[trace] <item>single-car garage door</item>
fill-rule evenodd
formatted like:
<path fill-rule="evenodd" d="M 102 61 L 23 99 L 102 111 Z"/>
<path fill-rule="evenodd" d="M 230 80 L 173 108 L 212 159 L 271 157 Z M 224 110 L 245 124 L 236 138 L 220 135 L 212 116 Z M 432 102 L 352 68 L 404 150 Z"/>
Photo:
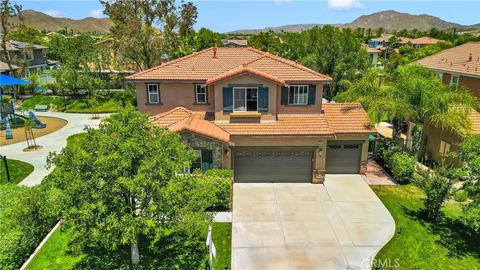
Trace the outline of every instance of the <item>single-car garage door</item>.
<path fill-rule="evenodd" d="M 313 152 L 310 150 L 296 150 L 274 149 L 260 149 L 256 149 L 234 150 L 234 172 L 235 182 L 243 183 L 250 182 L 311 182 L 312 176 L 312 162 Z"/>
<path fill-rule="evenodd" d="M 361 143 L 343 143 L 337 142 L 333 143 L 329 142 L 327 145 L 326 168 L 326 173 L 335 174 L 355 174 L 359 173 L 360 165 Z"/>

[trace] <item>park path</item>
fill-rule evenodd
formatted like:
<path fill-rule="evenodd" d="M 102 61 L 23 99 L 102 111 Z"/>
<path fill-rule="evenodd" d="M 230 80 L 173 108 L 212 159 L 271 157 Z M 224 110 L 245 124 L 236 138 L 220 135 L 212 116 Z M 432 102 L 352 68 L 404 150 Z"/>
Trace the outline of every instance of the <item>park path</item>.
<path fill-rule="evenodd" d="M 0 153 L 10 159 L 15 159 L 30 163 L 34 166 L 34 171 L 22 181 L 18 185 L 32 186 L 40 184 L 44 177 L 48 175 L 54 168 L 50 168 L 48 171 L 45 167 L 47 163 L 47 157 L 49 153 L 54 151 L 58 152 L 62 150 L 66 145 L 68 137 L 74 134 L 85 132 L 85 127 L 98 127 L 100 120 L 89 119 L 93 116 L 90 114 L 66 113 L 56 112 L 36 112 L 36 116 L 45 116 L 61 118 L 68 121 L 67 125 L 59 130 L 35 139 L 38 145 L 43 146 L 43 148 L 39 150 L 31 152 L 22 152 L 27 146 L 26 141 L 0 147 Z M 106 116 L 109 114 L 101 114 L 101 118 Z"/>

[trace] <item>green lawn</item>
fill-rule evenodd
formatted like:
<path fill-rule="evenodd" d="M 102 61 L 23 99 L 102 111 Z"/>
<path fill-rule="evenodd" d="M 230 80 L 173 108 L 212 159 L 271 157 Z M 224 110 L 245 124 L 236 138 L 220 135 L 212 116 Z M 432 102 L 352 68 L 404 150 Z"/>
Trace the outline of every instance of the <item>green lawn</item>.
<path fill-rule="evenodd" d="M 52 235 L 39 252 L 33 259 L 26 269 L 31 270 L 43 269 L 56 270 L 68 270 L 73 269 L 75 264 L 81 260 L 81 256 L 72 255 L 67 251 L 68 239 L 68 232 L 61 232 L 61 228 L 58 228 Z M 217 252 L 217 256 L 214 260 L 214 269 L 231 269 L 230 263 L 231 253 L 231 223 L 213 223 L 212 227 L 213 233 L 213 240 L 215 244 Z"/>
<path fill-rule="evenodd" d="M 34 169 L 33 165 L 30 164 L 22 161 L 10 159 L 7 159 L 7 162 L 9 170 L 11 181 L 12 184 L 16 184 L 20 182 L 25 178 L 31 173 L 32 173 Z M 5 166 L 3 159 L 0 159 L 0 184 L 4 184 L 8 183 L 8 181 Z"/>
<path fill-rule="evenodd" d="M 80 144 L 82 140 L 83 140 L 87 137 L 87 133 L 85 132 L 86 133 L 81 133 L 72 135 L 67 138 L 67 146 L 72 146 Z"/>
<path fill-rule="evenodd" d="M 383 263 L 392 267 L 398 262 L 399 269 L 480 269 L 480 233 L 475 233 L 463 226 L 459 219 L 461 212 L 460 205 L 456 203 L 448 203 L 444 208 L 445 219 L 440 222 L 432 223 L 425 219 L 422 210 L 423 205 L 421 199 L 424 193 L 416 187 L 411 185 L 404 186 L 384 186 L 379 189 L 372 188 L 389 210 L 395 220 L 396 226 L 396 233 L 392 240 L 379 252 L 374 263 L 378 268 L 385 269 L 389 267 L 378 267 Z"/>

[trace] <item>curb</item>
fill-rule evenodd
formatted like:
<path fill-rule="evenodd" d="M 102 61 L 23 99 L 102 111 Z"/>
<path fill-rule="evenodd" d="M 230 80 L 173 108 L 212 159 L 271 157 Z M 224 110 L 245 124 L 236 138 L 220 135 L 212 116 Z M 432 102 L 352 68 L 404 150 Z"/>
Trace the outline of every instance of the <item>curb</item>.
<path fill-rule="evenodd" d="M 29 257 L 22 265 L 20 268 L 20 270 L 25 270 L 28 265 L 33 259 L 39 251 L 45 244 L 51 236 L 58 228 L 61 223 L 61 221 L 59 221 L 39 244 L 34 251 Z"/>

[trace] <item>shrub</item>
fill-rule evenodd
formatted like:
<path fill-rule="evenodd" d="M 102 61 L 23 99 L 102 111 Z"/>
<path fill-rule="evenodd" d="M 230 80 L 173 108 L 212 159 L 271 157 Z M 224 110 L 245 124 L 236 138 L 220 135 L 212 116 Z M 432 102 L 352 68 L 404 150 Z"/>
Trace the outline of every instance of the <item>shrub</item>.
<path fill-rule="evenodd" d="M 0 218 L 1 222 L 0 239 L 0 264 L 2 269 L 18 269 L 20 265 L 24 262 L 35 248 L 56 222 L 59 215 L 58 200 L 59 194 L 57 190 L 47 188 L 47 185 L 43 184 L 32 188 L 9 185 L 0 185 Z"/>
<path fill-rule="evenodd" d="M 465 202 L 467 201 L 468 195 L 466 191 L 464 190 L 459 190 L 455 193 L 454 197 L 457 202 Z"/>
<path fill-rule="evenodd" d="M 424 175 L 421 187 L 424 191 L 426 195 L 426 197 L 423 202 L 427 216 L 430 220 L 437 221 L 441 216 L 441 208 L 444 202 L 448 195 L 448 192 L 451 186 L 451 183 L 449 179 L 435 172 L 436 173 L 427 173 L 426 176 Z"/>
<path fill-rule="evenodd" d="M 215 199 L 216 197 L 215 203 L 212 207 L 213 209 L 218 210 L 231 209 L 232 187 L 232 182 L 233 184 L 232 178 L 233 174 L 232 170 L 220 169 L 212 169 L 214 170 L 209 170 L 204 173 L 205 178 L 212 184 L 215 194 Z"/>
<path fill-rule="evenodd" d="M 393 153 L 393 154 L 389 159 L 387 165 L 390 169 L 392 173 L 394 178 L 397 182 L 402 184 L 406 184 L 410 183 L 412 177 L 415 170 L 416 162 L 415 157 L 403 152 Z"/>

